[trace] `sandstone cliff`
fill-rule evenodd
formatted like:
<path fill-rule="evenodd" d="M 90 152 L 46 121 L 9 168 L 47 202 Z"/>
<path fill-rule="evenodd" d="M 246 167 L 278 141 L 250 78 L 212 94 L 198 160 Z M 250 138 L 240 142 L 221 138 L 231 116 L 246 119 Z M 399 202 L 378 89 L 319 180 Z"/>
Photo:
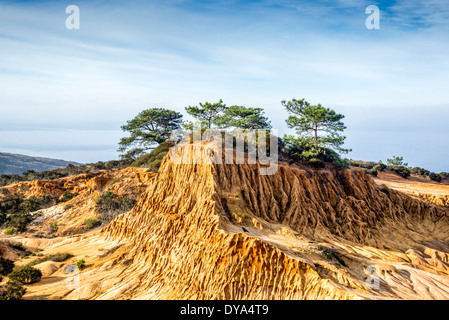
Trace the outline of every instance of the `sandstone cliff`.
<path fill-rule="evenodd" d="M 167 156 L 160 169 L 131 211 L 118 216 L 102 231 L 65 239 L 54 239 L 39 243 L 34 239 L 23 239 L 24 246 L 46 247 L 46 253 L 73 252 L 75 259 L 84 258 L 88 267 L 80 273 L 80 286 L 69 289 L 65 284 L 64 264 L 52 266 L 51 276 L 28 288 L 27 298 L 68 299 L 373 299 L 400 298 L 449 299 L 449 247 L 448 208 L 379 186 L 361 170 L 346 169 L 316 170 L 281 164 L 276 174 L 264 177 L 259 174 L 259 164 L 173 164 Z M 380 285 L 372 288 L 365 280 L 372 275 L 367 270 L 374 270 Z M 211 144 L 204 144 L 205 154 L 211 154 Z"/>
<path fill-rule="evenodd" d="M 426 203 L 392 190 L 384 192 L 361 170 L 308 170 L 282 165 L 274 176 L 259 176 L 258 165 L 241 165 L 173 164 L 166 158 L 152 187 L 146 191 L 133 211 L 114 220 L 104 232 L 108 238 L 126 241 L 132 249 L 127 255 L 133 262 L 129 268 L 137 273 L 144 271 L 140 280 L 153 293 L 153 298 L 176 299 L 244 299 L 353 298 L 379 294 L 367 291 L 363 268 L 366 261 L 351 255 L 355 253 L 349 246 L 369 246 L 384 250 L 400 252 L 419 247 L 424 243 L 446 243 L 449 238 L 447 212 L 444 208 Z M 344 266 L 334 259 L 322 259 L 323 245 L 331 247 L 345 246 L 339 254 Z M 380 295 L 395 296 L 389 289 L 381 290 Z"/>

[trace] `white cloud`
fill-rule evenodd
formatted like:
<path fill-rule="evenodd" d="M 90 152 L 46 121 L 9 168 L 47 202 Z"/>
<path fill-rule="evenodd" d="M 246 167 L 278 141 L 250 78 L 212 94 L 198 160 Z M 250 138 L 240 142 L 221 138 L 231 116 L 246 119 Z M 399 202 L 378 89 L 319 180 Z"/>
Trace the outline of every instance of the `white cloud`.
<path fill-rule="evenodd" d="M 207 100 L 216 101 L 221 98 L 228 104 L 260 106 L 265 108 L 275 127 L 282 128 L 287 114 L 280 107 L 280 100 L 297 97 L 332 107 L 430 106 L 448 104 L 449 47 L 446 43 L 447 29 L 435 27 L 443 22 L 442 16 L 433 16 L 432 6 L 415 6 L 427 15 L 425 19 L 438 21 L 432 29 L 414 30 L 391 28 L 381 23 L 381 30 L 371 31 L 364 28 L 365 10 L 358 11 L 364 2 L 343 0 L 331 7 L 323 6 L 327 2 L 269 1 L 259 5 L 253 3 L 234 9 L 232 1 L 222 4 L 211 3 L 198 12 L 182 1 L 127 4 L 96 2 L 80 2 L 81 30 L 64 29 L 65 7 L 58 4 L 0 4 L 0 11 L 0 125 L 10 129 L 14 126 L 26 128 L 50 127 L 91 128 L 97 125 L 103 128 L 116 128 L 146 107 L 161 106 L 183 111 L 184 106 Z M 406 2 L 399 2 L 390 12 L 403 21 L 408 20 L 407 13 L 400 13 Z"/>

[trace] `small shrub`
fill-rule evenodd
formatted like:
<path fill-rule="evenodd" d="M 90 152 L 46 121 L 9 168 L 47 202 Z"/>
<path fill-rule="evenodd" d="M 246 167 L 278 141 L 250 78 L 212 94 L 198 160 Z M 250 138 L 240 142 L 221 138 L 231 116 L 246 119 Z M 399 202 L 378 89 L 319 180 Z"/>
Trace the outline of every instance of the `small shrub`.
<path fill-rule="evenodd" d="M 378 163 L 372 168 L 378 171 L 383 171 L 388 167 L 380 161 L 378 162 L 380 163 Z"/>
<path fill-rule="evenodd" d="M 114 211 L 118 210 L 119 206 L 118 202 L 117 201 L 118 196 L 112 192 L 110 191 L 106 191 L 94 199 L 96 203 L 98 209 L 103 212 L 108 211 Z"/>
<path fill-rule="evenodd" d="M 56 254 L 52 254 L 48 256 L 48 260 L 55 262 L 62 262 L 67 260 L 73 257 L 74 257 L 74 255 L 70 253 L 58 253 Z"/>
<path fill-rule="evenodd" d="M 378 175 L 378 171 L 377 170 L 373 168 L 373 169 L 368 170 L 367 173 L 375 177 L 379 176 Z"/>
<path fill-rule="evenodd" d="M 0 300 L 22 300 L 23 295 L 26 293 L 27 289 L 23 288 L 22 284 L 16 281 L 8 281 L 5 287 L 4 288 L 0 288 Z"/>
<path fill-rule="evenodd" d="M 323 258 L 326 260 L 332 260 L 332 255 L 329 251 L 325 250 L 323 250 L 322 253 Z"/>
<path fill-rule="evenodd" d="M 9 246 L 14 249 L 17 250 L 24 252 L 26 251 L 26 249 L 23 245 L 23 244 L 19 242 L 20 243 L 13 242 L 8 244 L 10 245 Z"/>
<path fill-rule="evenodd" d="M 401 176 L 405 178 L 406 178 L 410 177 L 411 174 L 409 169 L 407 168 L 405 168 L 405 169 L 401 171 Z"/>
<path fill-rule="evenodd" d="M 11 280 L 19 282 L 23 284 L 31 284 L 40 281 L 42 275 L 41 271 L 31 266 L 27 265 L 26 266 L 20 267 L 15 269 L 9 276 Z"/>
<path fill-rule="evenodd" d="M 164 158 L 169 151 L 173 144 L 170 140 L 162 143 L 151 152 L 147 154 L 142 155 L 137 158 L 131 166 L 139 167 L 145 165 L 149 166 L 147 172 L 158 172 L 159 169 Z"/>
<path fill-rule="evenodd" d="M 324 168 L 324 162 L 321 160 L 317 158 L 312 158 L 308 160 L 308 164 L 315 168 Z"/>
<path fill-rule="evenodd" d="M 419 167 L 415 167 L 410 169 L 411 173 L 414 174 L 422 176 L 430 176 L 431 172 L 425 169 Z"/>
<path fill-rule="evenodd" d="M 345 261 L 339 256 L 335 249 L 323 247 L 324 246 L 320 246 L 319 245 L 318 250 L 322 251 L 322 258 L 328 261 L 332 260 L 334 258 L 342 265 L 345 267 L 347 267 L 347 265 Z"/>
<path fill-rule="evenodd" d="M 56 222 L 51 222 L 50 224 L 49 222 L 50 232 L 53 234 L 57 232 L 58 230 L 58 223 Z"/>
<path fill-rule="evenodd" d="M 77 261 L 76 264 L 76 265 L 78 268 L 78 269 L 82 270 L 81 269 L 85 268 L 85 260 L 83 259 L 81 259 Z"/>
<path fill-rule="evenodd" d="M 13 227 L 14 227 L 17 232 L 23 232 L 27 230 L 27 226 L 32 220 L 32 216 L 28 213 L 22 212 L 18 212 L 11 215 L 9 224 Z"/>
<path fill-rule="evenodd" d="M 408 179 L 406 178 L 410 177 L 411 173 L 410 169 L 407 168 L 403 166 L 396 166 L 391 168 L 393 172 L 394 172 L 402 177 Z"/>
<path fill-rule="evenodd" d="M 102 224 L 107 224 L 119 214 L 128 211 L 132 209 L 136 203 L 136 200 L 132 198 L 124 196 L 121 197 L 117 195 L 110 191 L 107 191 L 95 198 L 96 205 L 100 213 L 99 217 Z"/>
<path fill-rule="evenodd" d="M 441 182 L 443 179 L 443 178 L 440 174 L 430 173 L 429 178 L 433 181 L 437 182 Z"/>
<path fill-rule="evenodd" d="M 134 207 L 137 202 L 135 199 L 127 197 L 124 197 L 120 199 L 119 204 L 119 208 L 121 212 L 126 212 L 130 210 Z"/>
<path fill-rule="evenodd" d="M 21 211 L 26 214 L 28 214 L 30 213 L 38 210 L 41 209 L 41 202 L 43 202 L 42 200 L 48 201 L 48 199 L 46 196 L 45 199 L 39 199 L 35 197 L 30 197 L 22 202 L 20 206 Z"/>
<path fill-rule="evenodd" d="M 14 231 L 12 227 L 7 227 L 4 232 L 5 235 L 10 235 L 14 233 Z"/>
<path fill-rule="evenodd" d="M 334 162 L 335 164 L 343 168 L 348 168 L 351 164 L 349 160 L 347 159 L 343 159 L 339 157 L 334 160 Z"/>
<path fill-rule="evenodd" d="M 102 224 L 101 223 L 99 220 L 92 218 L 90 218 L 85 221 L 85 228 L 89 230 L 94 228 Z"/>
<path fill-rule="evenodd" d="M 55 253 L 57 254 L 52 254 L 45 257 L 34 260 L 27 265 L 32 266 L 48 261 L 59 262 L 61 262 L 65 261 L 73 257 L 74 255 L 70 253 Z"/>
<path fill-rule="evenodd" d="M 13 261 L 8 259 L 4 259 L 3 257 L 0 257 L 0 275 L 6 276 L 7 275 L 13 271 L 14 267 L 14 263 Z"/>

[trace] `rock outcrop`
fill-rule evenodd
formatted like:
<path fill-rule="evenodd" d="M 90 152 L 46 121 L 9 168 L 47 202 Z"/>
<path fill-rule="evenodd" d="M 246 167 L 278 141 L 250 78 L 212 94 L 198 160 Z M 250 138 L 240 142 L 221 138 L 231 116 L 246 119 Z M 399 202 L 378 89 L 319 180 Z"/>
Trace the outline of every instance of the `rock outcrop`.
<path fill-rule="evenodd" d="M 120 257 L 120 261 L 126 261 L 125 279 L 139 282 L 138 288 L 122 292 L 122 298 L 140 297 L 162 299 L 342 299 L 389 297 L 401 298 L 401 293 L 392 289 L 387 280 L 389 275 L 396 280 L 401 274 L 391 265 L 397 263 L 414 263 L 405 250 L 423 250 L 425 245 L 432 247 L 444 268 L 429 267 L 435 274 L 446 274 L 447 254 L 437 250 L 445 250 L 449 235 L 447 208 L 425 202 L 393 190 L 382 190 L 361 170 L 321 170 L 303 169 L 281 164 L 276 174 L 269 176 L 259 176 L 259 164 L 173 164 L 167 156 L 152 184 L 143 194 L 133 210 L 116 218 L 102 233 L 108 241 L 118 241 L 127 247 Z M 374 262 L 382 276 L 381 288 L 374 291 L 367 286 L 365 268 Z M 105 298 L 106 294 L 97 294 L 89 298 Z M 388 267 L 378 261 L 389 261 Z M 429 263 L 424 261 L 421 265 L 426 267 Z"/>
<path fill-rule="evenodd" d="M 111 172 L 105 170 L 50 180 L 39 180 L 19 182 L 0 188 L 0 204 L 11 199 L 44 199 L 53 206 L 31 213 L 37 217 L 28 227 L 27 233 L 42 236 L 48 235 L 50 222 L 58 224 L 58 230 L 52 233 L 52 236 L 73 234 L 84 230 L 84 223 L 88 218 L 97 219 L 100 213 L 94 200 L 105 191 L 110 191 L 115 195 L 132 199 L 138 199 L 151 182 L 155 174 L 147 172 L 143 169 L 130 167 L 124 169 Z M 62 199 L 65 192 L 69 192 L 74 197 L 67 201 Z"/>
<path fill-rule="evenodd" d="M 212 142 L 195 146 L 207 156 L 202 161 L 197 155 L 181 154 L 184 164 L 174 164 L 167 155 L 157 175 L 145 173 L 143 169 L 130 168 L 112 174 L 102 173 L 88 179 L 72 178 L 62 184 L 79 195 L 66 203 L 48 209 L 49 218 L 67 222 L 67 227 L 79 224 L 95 213 L 94 199 L 105 190 L 118 194 L 133 194 L 141 197 L 133 209 L 116 217 L 107 227 L 83 234 L 50 239 L 14 236 L 7 240 L 22 243 L 27 249 L 44 255 L 68 252 L 75 256 L 66 262 L 37 265 L 46 274 L 42 281 L 27 287 L 26 299 L 344 299 L 449 299 L 449 247 L 448 208 L 437 201 L 426 200 L 375 183 L 372 177 L 357 169 L 328 168 L 319 170 L 281 163 L 274 175 L 260 175 L 260 164 L 210 164 L 207 157 L 218 157 L 219 153 L 214 153 Z M 86 260 L 86 267 L 79 272 L 75 286 L 68 285 L 71 280 L 65 269 L 80 259 Z M 28 189 L 33 195 L 46 188 L 37 183 Z M 12 257 L 16 254 L 6 245 L 3 251 Z M 16 184 L 10 187 L 11 194 L 20 189 Z M 24 258 L 19 264 L 30 262 Z"/>

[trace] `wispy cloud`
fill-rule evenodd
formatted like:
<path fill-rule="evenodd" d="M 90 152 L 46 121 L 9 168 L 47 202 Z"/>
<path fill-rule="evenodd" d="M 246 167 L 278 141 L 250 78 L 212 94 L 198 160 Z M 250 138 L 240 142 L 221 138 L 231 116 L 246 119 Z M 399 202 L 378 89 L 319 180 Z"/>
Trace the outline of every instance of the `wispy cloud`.
<path fill-rule="evenodd" d="M 425 1 L 415 0 L 398 0 L 389 5 L 384 6 L 385 10 L 385 14 L 384 16 L 391 25 L 395 25 L 401 28 L 424 29 L 449 29 L 449 6 L 447 0 L 429 0 Z"/>
<path fill-rule="evenodd" d="M 185 106 L 207 100 L 215 101 L 221 98 L 228 104 L 244 104 L 264 107 L 276 128 L 285 127 L 286 113 L 280 109 L 279 100 L 293 98 L 304 98 L 333 107 L 357 108 L 391 106 L 403 108 L 447 105 L 449 98 L 446 87 L 449 79 L 448 14 L 449 6 L 443 1 L 389 1 L 329 0 L 196 1 L 190 0 L 121 2 L 120 1 L 76 1 L 81 11 L 81 30 L 65 29 L 65 5 L 55 1 L 4 2 L 0 4 L 0 125 L 3 130 L 63 128 L 90 129 L 115 129 L 146 107 L 161 106 L 183 111 Z M 365 7 L 375 3 L 381 8 L 381 30 L 365 29 Z M 111 136 L 108 145 L 116 143 Z"/>

